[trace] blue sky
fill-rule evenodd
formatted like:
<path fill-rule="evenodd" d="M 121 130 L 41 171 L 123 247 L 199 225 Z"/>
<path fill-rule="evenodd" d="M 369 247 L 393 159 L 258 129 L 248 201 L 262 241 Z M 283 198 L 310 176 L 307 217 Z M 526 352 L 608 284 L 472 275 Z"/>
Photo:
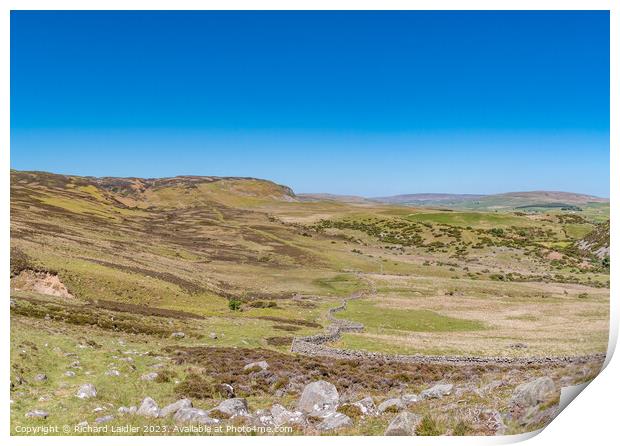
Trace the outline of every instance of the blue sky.
<path fill-rule="evenodd" d="M 19 12 L 11 14 L 11 168 L 83 175 L 160 177 L 187 174 L 261 177 L 289 185 L 297 192 L 326 192 L 372 196 L 421 192 L 491 193 L 521 190 L 563 190 L 609 196 L 609 14 L 605 12 Z"/>

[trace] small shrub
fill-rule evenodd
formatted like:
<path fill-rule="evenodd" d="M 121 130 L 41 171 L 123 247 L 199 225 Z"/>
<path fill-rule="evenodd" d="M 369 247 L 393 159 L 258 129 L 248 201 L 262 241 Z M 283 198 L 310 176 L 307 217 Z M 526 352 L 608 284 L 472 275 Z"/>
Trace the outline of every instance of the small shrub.
<path fill-rule="evenodd" d="M 579 293 L 577 297 L 581 299 L 589 298 L 588 293 L 583 292 L 585 293 Z"/>
<path fill-rule="evenodd" d="M 422 436 L 436 436 L 440 435 L 440 433 L 435 420 L 431 417 L 427 415 L 422 418 L 422 419 L 416 430 L 417 435 Z"/>
<path fill-rule="evenodd" d="M 470 426 L 465 423 L 465 422 L 461 420 L 454 428 L 452 434 L 452 435 L 457 436 L 463 436 L 468 435 L 471 430 Z"/>
<path fill-rule="evenodd" d="M 361 410 L 358 406 L 351 404 L 343 404 L 343 405 L 339 407 L 337 411 L 353 419 L 357 419 L 363 416 L 363 414 Z"/>
<path fill-rule="evenodd" d="M 170 382 L 173 378 L 177 376 L 176 372 L 167 369 L 160 372 L 159 372 L 157 377 L 156 377 L 154 381 L 158 383 L 165 383 Z"/>
<path fill-rule="evenodd" d="M 241 301 L 237 300 L 239 299 L 230 299 L 228 305 L 230 310 L 233 311 L 239 311 L 241 308 Z"/>
<path fill-rule="evenodd" d="M 220 419 L 229 419 L 230 417 L 230 415 L 221 411 L 217 409 L 212 409 L 214 410 L 209 411 L 209 415 L 211 418 Z"/>

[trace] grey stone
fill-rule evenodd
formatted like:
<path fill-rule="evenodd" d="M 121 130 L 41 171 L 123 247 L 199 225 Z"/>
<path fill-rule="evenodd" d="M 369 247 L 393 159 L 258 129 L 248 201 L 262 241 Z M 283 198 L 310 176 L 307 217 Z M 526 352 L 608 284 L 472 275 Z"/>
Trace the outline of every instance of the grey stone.
<path fill-rule="evenodd" d="M 405 394 L 401 396 L 401 399 L 405 405 L 408 405 L 413 404 L 419 401 L 420 401 L 420 397 L 416 394 Z"/>
<path fill-rule="evenodd" d="M 175 332 L 171 334 L 171 337 L 176 338 L 183 338 L 185 337 L 185 333 L 183 332 Z"/>
<path fill-rule="evenodd" d="M 384 433 L 387 436 L 415 436 L 417 427 L 421 421 L 421 416 L 405 411 L 398 414 L 390 423 Z"/>
<path fill-rule="evenodd" d="M 112 369 L 105 372 L 105 375 L 110 376 L 120 376 L 121 374 L 118 370 L 114 369 Z"/>
<path fill-rule="evenodd" d="M 49 416 L 49 412 L 40 409 L 36 409 L 28 412 L 24 415 L 28 418 L 40 418 L 45 419 Z"/>
<path fill-rule="evenodd" d="M 95 419 L 95 422 L 100 424 L 102 423 L 106 423 L 111 421 L 114 420 L 114 416 L 110 415 L 106 415 Z"/>
<path fill-rule="evenodd" d="M 400 398 L 391 398 L 381 403 L 378 407 L 378 412 L 383 413 L 387 411 L 398 412 L 405 409 L 405 406 L 403 402 Z"/>
<path fill-rule="evenodd" d="M 306 426 L 306 419 L 303 413 L 299 411 L 290 411 L 286 409 L 286 408 L 279 404 L 274 404 L 271 409 L 271 414 L 273 418 L 273 422 L 276 426 L 287 425 L 293 425 Z"/>
<path fill-rule="evenodd" d="M 118 408 L 117 412 L 120 414 L 134 414 L 137 412 L 137 408 L 136 406 L 124 407 L 126 406 L 122 406 Z"/>
<path fill-rule="evenodd" d="M 42 373 L 41 374 L 37 374 L 34 378 L 34 380 L 40 382 L 47 381 L 48 379 L 47 375 Z"/>
<path fill-rule="evenodd" d="M 332 430 L 350 426 L 353 424 L 351 419 L 347 415 L 337 412 L 332 412 L 325 416 L 320 424 L 317 425 L 317 429 L 324 431 Z"/>
<path fill-rule="evenodd" d="M 161 417 L 166 417 L 174 414 L 180 409 L 187 408 L 191 408 L 192 404 L 191 400 L 187 399 L 181 399 L 162 408 L 159 415 Z"/>
<path fill-rule="evenodd" d="M 419 395 L 420 399 L 427 399 L 440 398 L 451 394 L 454 386 L 451 384 L 438 384 L 423 391 Z"/>
<path fill-rule="evenodd" d="M 81 386 L 80 387 L 76 393 L 76 396 L 81 399 L 84 399 L 93 398 L 97 396 L 97 391 L 94 385 L 90 383 L 86 383 Z"/>
<path fill-rule="evenodd" d="M 147 417 L 156 418 L 159 416 L 159 410 L 157 405 L 155 401 L 149 397 L 145 397 L 142 402 L 136 413 L 138 415 Z"/>
<path fill-rule="evenodd" d="M 262 370 L 266 370 L 269 366 L 267 362 L 265 361 L 258 361 L 260 362 L 256 362 L 250 363 L 244 366 L 243 370 L 245 371 L 254 368 L 258 367 Z"/>
<path fill-rule="evenodd" d="M 152 381 L 156 379 L 159 375 L 157 372 L 149 372 L 151 373 L 147 373 L 141 376 L 141 380 L 146 381 Z"/>
<path fill-rule="evenodd" d="M 336 411 L 339 400 L 339 395 L 335 386 L 327 381 L 320 380 L 306 385 L 303 391 L 297 406 L 300 411 L 313 416 L 323 416 Z"/>
<path fill-rule="evenodd" d="M 233 398 L 222 401 L 217 407 L 212 410 L 217 410 L 230 416 L 230 417 L 243 416 L 249 416 L 250 414 L 248 408 L 247 402 L 245 398 Z"/>
<path fill-rule="evenodd" d="M 369 396 L 351 404 L 359 408 L 363 416 L 367 416 L 374 415 L 378 412 L 373 399 Z"/>
<path fill-rule="evenodd" d="M 208 415 L 207 411 L 201 409 L 193 408 L 182 408 L 177 411 L 174 416 L 173 419 L 178 422 L 185 423 L 210 424 L 215 424 L 219 422 L 219 420 L 212 418 Z"/>
<path fill-rule="evenodd" d="M 511 400 L 512 404 L 524 407 L 535 406 L 546 400 L 556 389 L 555 385 L 552 379 L 548 377 L 542 377 L 517 386 L 512 396 Z"/>
<path fill-rule="evenodd" d="M 210 338 L 215 340 L 216 339 L 218 338 L 217 334 L 213 332 L 211 332 L 209 336 L 210 336 Z"/>
<path fill-rule="evenodd" d="M 66 371 L 65 373 L 64 371 L 64 376 L 69 377 L 75 377 L 76 375 L 76 373 L 72 371 Z"/>

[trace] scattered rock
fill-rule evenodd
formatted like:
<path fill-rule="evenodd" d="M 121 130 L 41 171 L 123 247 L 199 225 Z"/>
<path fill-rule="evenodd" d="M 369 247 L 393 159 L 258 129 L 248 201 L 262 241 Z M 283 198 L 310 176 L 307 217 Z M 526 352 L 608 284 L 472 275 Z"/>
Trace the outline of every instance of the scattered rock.
<path fill-rule="evenodd" d="M 64 371 L 64 376 L 69 377 L 75 377 L 76 375 L 76 373 L 72 371 L 66 371 L 65 373 Z"/>
<path fill-rule="evenodd" d="M 245 398 L 232 398 L 223 401 L 216 407 L 212 410 L 217 410 L 232 417 L 239 416 L 249 416 L 250 414 L 248 408 L 247 402 Z"/>
<path fill-rule="evenodd" d="M 151 373 L 147 373 L 141 376 L 141 380 L 146 381 L 152 381 L 156 379 L 159 375 L 157 372 L 149 372 Z"/>
<path fill-rule="evenodd" d="M 86 421 L 82 421 L 76 424 L 77 427 L 84 428 L 89 426 L 89 423 Z"/>
<path fill-rule="evenodd" d="M 420 399 L 427 399 L 440 398 L 447 395 L 451 394 L 454 386 L 451 384 L 438 384 L 425 390 L 420 393 Z"/>
<path fill-rule="evenodd" d="M 420 401 L 420 397 L 416 394 L 405 394 L 401 396 L 401 399 L 405 405 L 408 405 L 413 404 L 419 401 Z"/>
<path fill-rule="evenodd" d="M 298 425 L 303 426 L 307 423 L 305 417 L 302 412 L 298 411 L 290 411 L 286 409 L 286 408 L 279 404 L 274 404 L 271 409 L 271 414 L 273 418 L 273 421 L 276 426 L 287 425 Z"/>
<path fill-rule="evenodd" d="M 511 400 L 512 404 L 524 407 L 535 406 L 546 400 L 550 395 L 552 393 L 556 391 L 555 385 L 552 379 L 548 377 L 542 377 L 517 386 L 514 392 Z"/>
<path fill-rule="evenodd" d="M 94 412 L 96 413 L 105 411 L 105 409 L 101 407 L 95 407 L 97 408 L 93 409 L 93 413 Z"/>
<path fill-rule="evenodd" d="M 220 422 L 216 419 L 211 418 L 205 410 L 194 408 L 182 408 L 177 411 L 173 418 L 176 422 L 187 423 L 214 424 Z"/>
<path fill-rule="evenodd" d="M 391 412 L 398 412 L 405 409 L 405 405 L 400 398 L 391 398 L 381 403 L 378 407 L 378 413 Z"/>
<path fill-rule="evenodd" d="M 233 398 L 236 396 L 235 393 L 233 386 L 229 384 L 224 383 L 219 385 L 219 389 L 220 393 L 228 398 Z"/>
<path fill-rule="evenodd" d="M 353 424 L 351 419 L 347 415 L 337 412 L 332 412 L 325 416 L 320 424 L 317 425 L 317 429 L 324 431 L 332 430 L 350 426 Z"/>
<path fill-rule="evenodd" d="M 101 424 L 102 423 L 106 423 L 111 421 L 114 420 L 114 416 L 110 415 L 106 415 L 95 419 L 95 423 Z"/>
<path fill-rule="evenodd" d="M 243 370 L 246 371 L 252 369 L 256 369 L 260 368 L 262 370 L 266 370 L 269 366 L 267 362 L 265 361 L 258 361 L 260 362 L 256 362 L 250 363 L 244 366 Z"/>
<path fill-rule="evenodd" d="M 513 343 L 515 344 L 510 344 L 508 347 L 512 349 L 525 349 L 529 347 L 526 344 L 522 343 Z"/>
<path fill-rule="evenodd" d="M 166 417 L 174 414 L 180 409 L 187 408 L 191 408 L 192 404 L 191 400 L 187 399 L 182 399 L 177 401 L 162 408 L 159 413 L 159 417 Z"/>
<path fill-rule="evenodd" d="M 211 337 L 209 338 L 216 340 L 214 339 L 218 339 L 218 337 L 216 333 L 212 332 L 211 332 L 209 336 Z"/>
<path fill-rule="evenodd" d="M 274 426 L 274 417 L 272 416 L 270 411 L 266 410 L 259 409 L 255 413 L 253 417 L 253 423 L 257 425 L 264 426 Z"/>
<path fill-rule="evenodd" d="M 155 401 L 149 397 L 145 397 L 142 402 L 136 413 L 137 415 L 154 418 L 158 417 L 160 412 Z"/>
<path fill-rule="evenodd" d="M 497 435 L 504 435 L 506 432 L 506 426 L 501 415 L 497 410 L 489 409 L 484 409 L 481 413 L 479 418 L 489 430 L 493 431 Z"/>
<path fill-rule="evenodd" d="M 37 374 L 34 378 L 34 380 L 40 382 L 47 381 L 48 379 L 47 375 L 45 374 Z"/>
<path fill-rule="evenodd" d="M 306 385 L 298 403 L 298 409 L 303 412 L 312 416 L 323 416 L 336 410 L 339 399 L 338 391 L 334 385 L 326 381 L 320 380 Z"/>
<path fill-rule="evenodd" d="M 49 416 L 49 412 L 40 409 L 36 409 L 28 412 L 24 415 L 28 418 L 40 418 L 45 419 Z"/>
<path fill-rule="evenodd" d="M 416 429 L 421 421 L 421 416 L 405 411 L 398 414 L 390 423 L 384 433 L 387 436 L 416 436 Z"/>
<path fill-rule="evenodd" d="M 137 412 L 137 408 L 136 406 L 124 407 L 126 406 L 122 406 L 118 408 L 117 412 L 120 414 L 134 414 Z"/>
<path fill-rule="evenodd" d="M 112 369 L 105 372 L 105 375 L 110 376 L 119 376 L 121 375 L 120 371 L 116 370 L 117 369 Z"/>
<path fill-rule="evenodd" d="M 183 332 L 173 332 L 171 335 L 171 337 L 176 338 L 183 338 L 185 337 L 185 333 Z"/>
<path fill-rule="evenodd" d="M 358 407 L 364 416 L 369 415 L 367 416 L 374 415 L 378 412 L 373 399 L 369 396 L 353 403 L 354 406 Z"/>
<path fill-rule="evenodd" d="M 97 391 L 94 385 L 89 383 L 85 384 L 83 384 L 76 393 L 76 396 L 81 399 L 84 399 L 93 398 L 97 396 Z"/>

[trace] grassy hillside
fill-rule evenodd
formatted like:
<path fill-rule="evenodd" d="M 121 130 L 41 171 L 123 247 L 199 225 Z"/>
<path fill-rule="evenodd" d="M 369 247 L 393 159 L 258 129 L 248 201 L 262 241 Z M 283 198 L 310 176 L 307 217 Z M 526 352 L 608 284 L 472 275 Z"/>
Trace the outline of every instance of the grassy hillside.
<path fill-rule="evenodd" d="M 77 422 L 94 417 L 72 398 L 76 384 L 91 380 L 103 390 L 96 406 L 134 404 L 147 394 L 168 403 L 201 383 L 210 388 L 228 382 L 240 383 L 237 392 L 258 408 L 277 402 L 290 406 L 299 396 L 301 385 L 335 367 L 343 380 L 336 383 L 341 391 L 368 393 L 379 399 L 408 387 L 417 391 L 436 382 L 444 371 L 422 371 L 418 382 L 394 379 L 389 386 L 373 381 L 366 387 L 354 386 L 355 367 L 321 359 L 298 359 L 290 353 L 292 337 L 321 332 L 329 323 L 326 311 L 354 292 L 365 291 L 365 298 L 352 302 L 340 316 L 365 324 L 364 331 L 345 335 L 331 346 L 390 353 L 467 355 L 515 357 L 581 355 L 606 351 L 609 298 L 609 261 L 577 246 L 583 240 L 605 243 L 605 202 L 592 213 L 554 208 L 531 212 L 516 211 L 440 210 L 363 202 L 353 203 L 327 198 L 300 199 L 289 188 L 263 180 L 247 178 L 183 177 L 160 179 L 75 177 L 39 172 L 11 171 L 11 308 L 12 426 L 38 422 L 24 417 L 26 412 L 40 406 L 54 412 L 57 422 Z M 254 376 L 244 388 L 245 373 L 226 367 L 265 356 L 283 365 L 283 370 L 296 370 L 295 361 L 308 361 L 303 380 L 287 385 L 284 392 Z M 389 420 L 384 417 L 355 429 L 381 434 Z M 142 382 L 139 377 L 156 367 L 166 370 L 160 382 Z M 222 396 L 214 392 L 194 396 L 197 405 L 212 404 Z M 488 369 L 476 375 L 489 381 L 500 372 Z M 225 370 L 214 371 L 207 363 L 211 354 Z M 119 380 L 105 373 L 115 366 L 127 379 Z M 553 373 L 567 373 L 574 382 L 585 379 L 576 370 Z M 511 386 L 537 372 L 520 371 Z M 44 383 L 33 379 L 40 372 L 49 376 Z M 437 420 L 444 429 L 454 429 L 447 420 Z M 77 369 L 70 368 L 74 356 L 82 363 Z M 68 370 L 77 372 L 73 381 L 63 374 Z M 485 404 L 504 404 L 505 400 L 485 400 Z M 180 359 L 187 350 L 200 353 Z M 465 386 L 466 376 L 454 377 Z M 514 432 L 525 429 L 514 424 Z"/>

